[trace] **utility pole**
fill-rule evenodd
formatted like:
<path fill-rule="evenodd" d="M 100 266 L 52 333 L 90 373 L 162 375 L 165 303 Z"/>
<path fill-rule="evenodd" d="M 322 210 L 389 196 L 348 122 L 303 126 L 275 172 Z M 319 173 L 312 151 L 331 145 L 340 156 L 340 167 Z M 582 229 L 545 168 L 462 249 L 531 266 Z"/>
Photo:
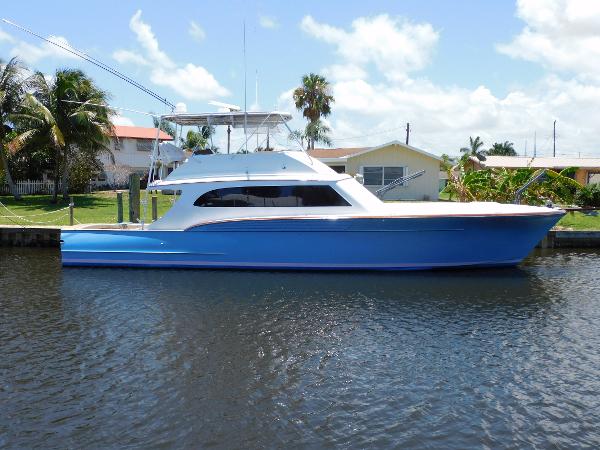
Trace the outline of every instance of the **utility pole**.
<path fill-rule="evenodd" d="M 406 145 L 409 145 L 409 139 L 410 129 L 410 125 L 407 121 L 406 128 Z"/>
<path fill-rule="evenodd" d="M 556 157 L 556 120 L 554 120 L 553 133 L 553 157 Z"/>
<path fill-rule="evenodd" d="M 537 147 L 536 134 L 536 130 L 534 133 L 534 152 L 533 156 L 534 158 L 536 157 Z"/>

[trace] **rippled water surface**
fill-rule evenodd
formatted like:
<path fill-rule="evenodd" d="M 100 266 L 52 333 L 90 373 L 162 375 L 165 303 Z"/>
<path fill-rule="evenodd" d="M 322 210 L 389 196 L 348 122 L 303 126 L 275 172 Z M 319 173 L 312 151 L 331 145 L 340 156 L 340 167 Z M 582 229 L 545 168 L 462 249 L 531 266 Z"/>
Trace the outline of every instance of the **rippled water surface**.
<path fill-rule="evenodd" d="M 195 271 L 60 268 L 58 250 L 0 249 L 0 447 L 19 448 L 199 447 L 236 448 L 276 447 L 533 448 L 600 447 L 600 252 L 538 252 L 516 269 L 383 274 Z"/>

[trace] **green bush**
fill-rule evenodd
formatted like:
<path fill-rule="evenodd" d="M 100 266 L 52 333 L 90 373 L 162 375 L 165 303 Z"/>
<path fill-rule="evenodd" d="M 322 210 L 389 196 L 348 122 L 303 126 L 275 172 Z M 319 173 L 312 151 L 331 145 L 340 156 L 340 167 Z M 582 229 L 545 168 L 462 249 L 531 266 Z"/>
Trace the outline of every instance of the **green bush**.
<path fill-rule="evenodd" d="M 575 203 L 579 206 L 586 207 L 600 207 L 600 183 L 596 183 L 587 185 L 577 191 L 575 198 Z"/>

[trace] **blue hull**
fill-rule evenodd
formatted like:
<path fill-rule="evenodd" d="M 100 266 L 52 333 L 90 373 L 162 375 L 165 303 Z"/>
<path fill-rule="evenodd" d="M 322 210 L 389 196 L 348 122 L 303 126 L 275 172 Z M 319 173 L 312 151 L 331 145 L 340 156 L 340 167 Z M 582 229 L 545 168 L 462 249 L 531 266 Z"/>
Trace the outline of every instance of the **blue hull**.
<path fill-rule="evenodd" d="M 406 270 L 462 267 L 515 265 L 521 261 L 560 218 L 560 213 L 551 215 L 423 218 L 288 219 L 244 220 L 209 224 L 181 231 L 76 230 L 62 232 L 62 263 L 66 266 L 106 266 L 129 267 L 262 269 L 337 270 Z"/>

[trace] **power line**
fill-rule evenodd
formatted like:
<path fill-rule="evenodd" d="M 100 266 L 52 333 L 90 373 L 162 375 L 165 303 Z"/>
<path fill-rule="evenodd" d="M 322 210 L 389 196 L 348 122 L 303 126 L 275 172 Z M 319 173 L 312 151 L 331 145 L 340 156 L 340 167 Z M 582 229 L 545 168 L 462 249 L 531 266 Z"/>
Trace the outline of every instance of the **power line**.
<path fill-rule="evenodd" d="M 53 45 L 78 57 L 85 60 L 98 67 L 106 71 L 128 83 L 139 89 L 173 109 L 175 109 L 175 105 L 139 83 L 113 68 L 91 56 L 69 45 L 68 47 L 60 44 L 44 37 L 24 27 L 2 17 L 3 22 Z"/>

